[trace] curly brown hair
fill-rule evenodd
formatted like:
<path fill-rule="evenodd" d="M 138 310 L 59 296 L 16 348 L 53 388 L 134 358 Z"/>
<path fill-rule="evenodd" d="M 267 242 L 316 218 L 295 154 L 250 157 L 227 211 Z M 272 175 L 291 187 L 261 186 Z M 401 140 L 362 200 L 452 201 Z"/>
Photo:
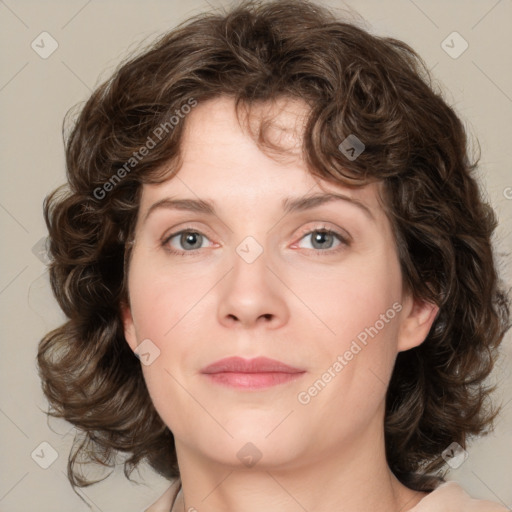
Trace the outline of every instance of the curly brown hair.
<path fill-rule="evenodd" d="M 181 139 L 186 120 L 170 127 L 169 119 L 192 101 L 202 102 L 222 95 L 234 98 L 237 106 L 297 97 L 307 103 L 309 111 L 303 142 L 304 158 L 312 174 L 331 182 L 357 188 L 375 180 L 383 181 L 386 212 L 393 227 L 405 286 L 413 296 L 439 305 L 439 313 L 425 341 L 418 347 L 398 354 L 386 399 L 385 438 L 388 464 L 396 476 L 411 489 L 429 491 L 435 486 L 429 475 L 443 467 L 442 451 L 454 441 L 465 447 L 468 437 L 488 432 L 498 411 L 486 403 L 491 389 L 487 382 L 501 341 L 510 324 L 509 299 L 498 278 L 491 240 L 497 222 L 492 208 L 484 201 L 475 177 L 477 163 L 470 159 L 464 125 L 437 89 L 423 61 L 407 44 L 393 38 L 376 36 L 320 6 L 304 1 L 283 0 L 270 2 L 245 2 L 227 12 L 201 13 L 160 38 L 142 53 L 121 64 L 111 78 L 99 86 L 85 104 L 66 141 L 67 184 L 46 197 L 44 211 L 49 233 L 50 275 L 53 292 L 68 321 L 41 339 L 37 358 L 43 389 L 51 405 L 50 415 L 64 418 L 80 429 L 68 461 L 68 477 L 74 487 L 94 483 L 77 470 L 79 463 L 92 461 L 111 468 L 118 453 L 128 454 L 123 466 L 127 477 L 142 460 L 168 479 L 179 475 L 172 433 L 156 412 L 146 387 L 140 364 L 125 340 L 120 306 L 128 304 L 127 273 L 142 184 L 160 182 L 170 177 L 169 162 L 179 167 Z M 338 147 L 349 134 L 355 134 L 366 146 L 358 159 L 348 159 Z M 151 134 L 167 125 L 165 136 L 140 158 Z"/>

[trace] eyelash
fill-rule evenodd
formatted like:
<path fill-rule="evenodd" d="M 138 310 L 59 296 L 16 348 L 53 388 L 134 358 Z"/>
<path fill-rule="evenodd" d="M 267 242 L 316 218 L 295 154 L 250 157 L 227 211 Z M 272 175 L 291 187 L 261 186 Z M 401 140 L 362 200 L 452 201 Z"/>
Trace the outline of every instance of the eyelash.
<path fill-rule="evenodd" d="M 308 251 L 312 251 L 315 256 L 320 256 L 336 254 L 346 246 L 351 245 L 347 237 L 336 231 L 323 226 L 316 226 L 316 228 L 304 230 L 300 235 L 299 242 L 308 235 L 319 232 L 328 235 L 333 235 L 342 243 L 336 248 L 323 250 L 307 249 Z M 173 233 L 167 236 L 163 239 L 161 244 L 168 253 L 179 256 L 194 255 L 198 253 L 202 248 L 187 251 L 172 249 L 169 244 L 170 240 L 179 235 L 186 233 L 191 233 L 198 234 L 204 237 L 208 238 L 205 234 L 198 230 L 190 227 L 190 228 L 187 227 L 179 231 Z"/>

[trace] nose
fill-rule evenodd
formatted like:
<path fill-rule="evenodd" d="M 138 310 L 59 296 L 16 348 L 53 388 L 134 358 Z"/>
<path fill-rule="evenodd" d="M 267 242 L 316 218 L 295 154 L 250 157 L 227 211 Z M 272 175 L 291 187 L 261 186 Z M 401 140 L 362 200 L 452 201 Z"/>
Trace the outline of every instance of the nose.
<path fill-rule="evenodd" d="M 222 281 L 218 306 L 218 318 L 220 323 L 226 327 L 253 328 L 261 324 L 268 329 L 276 329 L 287 323 L 289 318 L 289 310 L 287 300 L 287 289 L 275 270 L 270 267 L 264 251 L 255 261 L 249 263 L 237 254 L 234 256 L 232 269 Z"/>

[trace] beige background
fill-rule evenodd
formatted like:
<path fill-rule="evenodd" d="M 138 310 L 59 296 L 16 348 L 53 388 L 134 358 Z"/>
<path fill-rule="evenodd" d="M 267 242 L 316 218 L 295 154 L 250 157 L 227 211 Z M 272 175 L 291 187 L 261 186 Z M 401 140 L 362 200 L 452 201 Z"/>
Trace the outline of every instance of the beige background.
<path fill-rule="evenodd" d="M 41 411 L 47 409 L 35 368 L 36 347 L 43 334 L 63 320 L 50 293 L 44 265 L 32 250 L 46 233 L 40 209 L 45 195 L 64 181 L 64 159 L 61 131 L 62 118 L 70 107 L 85 100 L 95 86 L 112 72 L 117 63 L 144 40 L 148 42 L 186 17 L 207 7 L 207 2 L 199 0 L 181 1 L 59 0 L 44 1 L 0 0 L 0 36 L 3 49 L 0 68 L 1 146 L 0 222 L 2 237 L 0 296 L 2 356 L 0 360 L 1 379 L 0 408 L 1 457 L 0 468 L 0 511 L 89 511 L 72 491 L 64 473 L 73 431 L 66 422 L 51 420 L 49 424 Z M 349 6 L 359 11 L 374 33 L 402 38 L 422 55 L 470 130 L 480 141 L 482 152 L 482 182 L 501 219 L 497 241 L 501 264 L 505 262 L 505 253 L 511 253 L 512 212 L 511 131 L 512 111 L 511 34 L 512 0 L 453 1 L 395 0 L 386 2 L 354 0 L 344 3 L 332 1 L 328 4 L 338 7 Z M 476 497 L 499 500 L 512 508 L 512 384 L 511 371 L 512 345 L 509 333 L 495 377 L 500 383 L 499 397 L 505 405 L 494 435 L 473 443 L 464 465 L 449 474 Z M 152 502 L 168 485 L 146 468 L 140 471 L 140 486 L 129 483 L 119 470 L 103 483 L 81 491 L 94 511 L 135 512 Z M 45 30 L 58 42 L 58 49 L 45 60 L 31 48 L 31 42 Z M 455 60 L 444 51 L 440 43 L 457 30 L 470 46 Z M 51 448 L 38 448 L 41 442 L 48 442 L 59 456 L 47 470 L 40 467 L 30 455 L 35 451 L 48 459 Z M 508 284 L 512 285 L 510 268 L 502 268 Z M 460 48 L 461 40 L 455 41 L 455 51 Z"/>

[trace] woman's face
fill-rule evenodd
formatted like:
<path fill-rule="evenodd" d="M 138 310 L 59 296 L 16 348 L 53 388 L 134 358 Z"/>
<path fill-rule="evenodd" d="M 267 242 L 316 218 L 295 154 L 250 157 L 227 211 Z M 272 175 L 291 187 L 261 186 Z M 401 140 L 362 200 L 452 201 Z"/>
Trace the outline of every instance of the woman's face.
<path fill-rule="evenodd" d="M 129 272 L 130 308 L 124 311 L 125 333 L 132 350 L 139 352 L 149 393 L 160 416 L 174 434 L 178 453 L 187 449 L 220 464 L 245 465 L 249 459 L 261 465 L 298 465 L 370 439 L 380 442 L 386 390 L 397 352 L 418 345 L 426 336 L 437 310 L 428 304 L 419 304 L 403 294 L 401 273 L 391 227 L 378 200 L 378 184 L 355 190 L 317 180 L 309 174 L 299 152 L 305 105 L 299 102 L 278 102 L 270 137 L 290 152 L 273 159 L 261 151 L 250 136 L 239 127 L 231 99 L 221 98 L 199 104 L 187 117 L 182 147 L 183 165 L 175 177 L 159 185 L 144 185 Z M 233 355 L 247 360 L 263 356 L 296 368 L 295 374 L 261 368 L 234 372 L 219 368 L 217 373 L 203 373 L 206 366 Z"/>

